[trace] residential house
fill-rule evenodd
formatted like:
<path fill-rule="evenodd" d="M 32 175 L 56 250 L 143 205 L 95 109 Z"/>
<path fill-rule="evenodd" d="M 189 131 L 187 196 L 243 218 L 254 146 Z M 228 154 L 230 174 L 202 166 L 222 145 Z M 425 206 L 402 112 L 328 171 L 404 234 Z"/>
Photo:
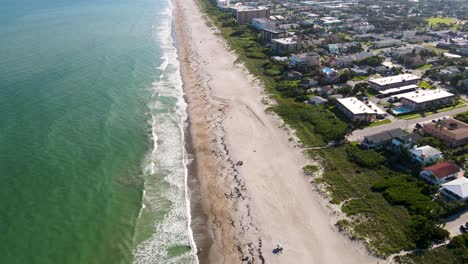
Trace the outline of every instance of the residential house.
<path fill-rule="evenodd" d="M 376 28 L 372 25 L 367 22 L 358 22 L 360 23 L 355 23 L 350 26 L 357 32 L 362 33 L 364 33 L 370 31 Z"/>
<path fill-rule="evenodd" d="M 334 67 L 340 68 L 347 67 L 351 66 L 353 64 L 354 60 L 355 59 L 351 56 L 342 56 L 337 59 L 333 58 L 330 58 L 329 64 Z"/>
<path fill-rule="evenodd" d="M 326 45 L 326 47 L 331 54 L 335 54 L 341 52 L 341 53 L 345 53 L 353 49 L 357 49 L 362 45 L 358 42 L 349 42 L 345 43 L 338 43 L 330 44 Z"/>
<path fill-rule="evenodd" d="M 439 75 L 447 76 L 450 77 L 460 73 L 460 70 L 455 66 L 448 66 L 450 67 L 445 67 L 445 68 L 439 71 Z"/>
<path fill-rule="evenodd" d="M 300 81 L 299 85 L 300 87 L 305 88 L 311 88 L 309 87 L 316 86 L 318 83 L 318 81 L 314 79 L 310 78 L 304 78 Z"/>
<path fill-rule="evenodd" d="M 217 0 L 217 7 L 221 9 L 224 9 L 229 8 L 230 4 L 230 0 Z"/>
<path fill-rule="evenodd" d="M 428 145 L 420 147 L 415 146 L 410 150 L 410 158 L 414 161 L 422 165 L 428 165 L 437 162 L 442 156 L 442 152 Z"/>
<path fill-rule="evenodd" d="M 361 61 L 368 58 L 375 56 L 374 53 L 365 51 L 361 51 L 363 52 L 359 52 L 352 55 L 355 59 L 357 61 Z"/>
<path fill-rule="evenodd" d="M 407 149 L 410 149 L 421 140 L 424 138 L 417 132 L 413 132 L 411 133 L 395 137 L 392 139 L 391 146 L 391 150 L 396 151 L 394 152 L 400 151 L 403 147 Z"/>
<path fill-rule="evenodd" d="M 352 68 L 350 69 L 353 74 L 357 76 L 367 76 L 368 74 L 369 73 L 365 70 L 357 67 Z"/>
<path fill-rule="evenodd" d="M 319 96 L 314 96 L 310 98 L 309 97 L 308 102 L 309 104 L 318 105 L 319 105 L 327 103 L 327 100 Z"/>
<path fill-rule="evenodd" d="M 458 120 L 451 118 L 444 119 L 440 119 L 435 122 L 427 123 L 423 124 L 422 130 L 426 133 L 432 136 L 441 140 L 448 146 L 455 147 L 463 145 L 468 143 L 468 124 Z"/>
<path fill-rule="evenodd" d="M 285 77 L 290 80 L 298 79 L 302 78 L 303 74 L 300 72 L 292 70 L 291 70 L 287 72 Z"/>
<path fill-rule="evenodd" d="M 323 67 L 321 70 L 321 74 L 327 79 L 327 81 L 331 82 L 337 80 L 339 78 L 339 74 L 338 71 L 332 68 L 327 67 Z"/>
<path fill-rule="evenodd" d="M 316 53 L 301 53 L 299 54 L 293 54 L 291 57 L 291 65 L 292 67 L 301 68 L 307 68 L 318 67 L 320 64 L 320 56 Z"/>
<path fill-rule="evenodd" d="M 426 61 L 420 54 L 412 53 L 409 53 L 402 55 L 399 57 L 399 61 L 404 64 L 407 68 L 416 68 L 420 67 L 426 63 Z"/>
<path fill-rule="evenodd" d="M 384 39 L 386 40 L 382 40 L 373 42 L 373 47 L 378 49 L 383 48 L 391 47 L 394 46 L 402 44 L 400 40 L 392 39 Z"/>
<path fill-rule="evenodd" d="M 465 57 L 468 57 L 468 46 L 466 47 L 465 47 L 457 49 L 457 53 Z"/>
<path fill-rule="evenodd" d="M 456 200 L 460 201 L 465 202 L 468 200 L 468 179 L 464 177 L 462 177 L 455 180 L 442 184 L 442 188 L 440 189 L 440 193 L 445 197 L 451 200 Z"/>
<path fill-rule="evenodd" d="M 399 128 L 396 129 L 388 130 L 364 137 L 363 142 L 362 140 L 361 145 L 369 149 L 378 148 L 382 148 L 387 146 L 391 143 L 393 138 L 405 135 L 404 131 Z"/>
<path fill-rule="evenodd" d="M 325 96 L 329 96 L 334 94 L 335 88 L 331 85 L 327 85 L 329 86 L 323 86 L 317 89 L 318 92 L 321 92 L 319 93 Z"/>
<path fill-rule="evenodd" d="M 460 169 L 451 162 L 441 162 L 425 168 L 420 172 L 420 178 L 424 180 L 433 184 L 439 185 L 448 182 L 457 178 Z"/>
<path fill-rule="evenodd" d="M 360 34 L 353 36 L 353 39 L 357 41 L 369 41 L 378 40 L 382 40 L 382 37 L 378 35 L 374 34 Z"/>

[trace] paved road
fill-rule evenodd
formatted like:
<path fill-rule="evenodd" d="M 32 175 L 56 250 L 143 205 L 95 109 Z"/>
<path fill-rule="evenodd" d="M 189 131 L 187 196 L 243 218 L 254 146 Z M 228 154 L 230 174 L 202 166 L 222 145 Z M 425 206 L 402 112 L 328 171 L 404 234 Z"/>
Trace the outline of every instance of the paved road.
<path fill-rule="evenodd" d="M 467 111 L 468 111 L 468 106 L 464 106 L 466 107 L 459 108 L 452 110 L 431 115 L 424 117 L 408 120 L 396 119 L 391 123 L 381 125 L 373 127 L 369 127 L 364 129 L 356 130 L 350 135 L 347 136 L 347 140 L 352 142 L 362 140 L 366 136 L 378 133 L 387 130 L 399 128 L 403 129 L 407 129 L 412 131 L 417 122 L 421 124 L 428 122 L 434 119 L 437 119 L 446 116 L 450 116 Z"/>
<path fill-rule="evenodd" d="M 445 229 L 450 232 L 450 233 L 452 237 L 461 234 L 460 227 L 460 225 L 466 225 L 464 224 L 468 222 L 468 210 L 467 210 L 463 212 L 452 216 L 446 219 L 445 218 L 446 224 Z"/>

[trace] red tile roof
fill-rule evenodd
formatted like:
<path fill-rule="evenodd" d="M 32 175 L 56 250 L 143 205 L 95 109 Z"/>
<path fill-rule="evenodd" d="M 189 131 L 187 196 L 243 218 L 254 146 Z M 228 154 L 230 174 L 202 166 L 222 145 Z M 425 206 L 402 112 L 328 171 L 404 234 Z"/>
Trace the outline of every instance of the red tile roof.
<path fill-rule="evenodd" d="M 432 172 L 435 176 L 439 178 L 443 178 L 447 176 L 452 174 L 457 173 L 460 171 L 453 163 L 449 162 L 443 162 L 424 168 L 424 169 Z"/>

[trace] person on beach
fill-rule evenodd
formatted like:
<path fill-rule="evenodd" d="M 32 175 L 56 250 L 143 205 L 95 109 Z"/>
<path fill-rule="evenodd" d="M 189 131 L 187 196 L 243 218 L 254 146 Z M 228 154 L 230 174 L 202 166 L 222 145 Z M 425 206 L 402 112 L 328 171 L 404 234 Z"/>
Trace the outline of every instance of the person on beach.
<path fill-rule="evenodd" d="M 278 255 L 282 254 L 283 250 L 283 249 L 280 245 L 276 245 L 278 246 L 273 250 L 273 254 Z"/>

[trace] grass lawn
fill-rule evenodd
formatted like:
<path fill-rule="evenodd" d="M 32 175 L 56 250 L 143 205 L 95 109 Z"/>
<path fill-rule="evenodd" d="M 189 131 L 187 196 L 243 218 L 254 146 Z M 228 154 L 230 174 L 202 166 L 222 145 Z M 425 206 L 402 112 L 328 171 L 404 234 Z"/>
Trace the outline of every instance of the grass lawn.
<path fill-rule="evenodd" d="M 419 87 L 427 89 L 435 89 L 435 87 L 427 82 L 423 80 L 421 80 L 418 84 Z"/>
<path fill-rule="evenodd" d="M 417 69 L 419 70 L 426 70 L 432 68 L 432 65 L 430 64 L 426 64 L 421 67 Z"/>
<path fill-rule="evenodd" d="M 352 39 L 352 37 L 348 34 L 343 32 L 339 32 L 338 35 L 348 41 L 351 41 Z"/>
<path fill-rule="evenodd" d="M 434 51 L 439 54 L 446 52 L 447 52 L 447 50 L 441 49 L 431 45 L 426 45 L 428 44 L 422 46 L 425 48 L 430 49 Z"/>
<path fill-rule="evenodd" d="M 456 18 L 444 17 L 431 17 L 433 18 L 428 18 L 427 21 L 430 27 L 431 26 L 438 26 L 436 25 L 440 23 L 442 24 L 449 25 L 457 21 L 457 19 Z"/>
<path fill-rule="evenodd" d="M 417 118 L 422 117 L 421 113 L 408 113 L 410 114 L 406 114 L 398 116 L 397 117 L 398 119 L 409 120 Z"/>
<path fill-rule="evenodd" d="M 352 81 L 360 81 L 367 80 L 370 78 L 367 76 L 354 76 L 356 77 L 352 78 Z"/>
<path fill-rule="evenodd" d="M 373 122 L 367 127 L 372 127 L 381 125 L 391 123 L 391 120 L 387 119 L 384 119 L 384 120 Z"/>

